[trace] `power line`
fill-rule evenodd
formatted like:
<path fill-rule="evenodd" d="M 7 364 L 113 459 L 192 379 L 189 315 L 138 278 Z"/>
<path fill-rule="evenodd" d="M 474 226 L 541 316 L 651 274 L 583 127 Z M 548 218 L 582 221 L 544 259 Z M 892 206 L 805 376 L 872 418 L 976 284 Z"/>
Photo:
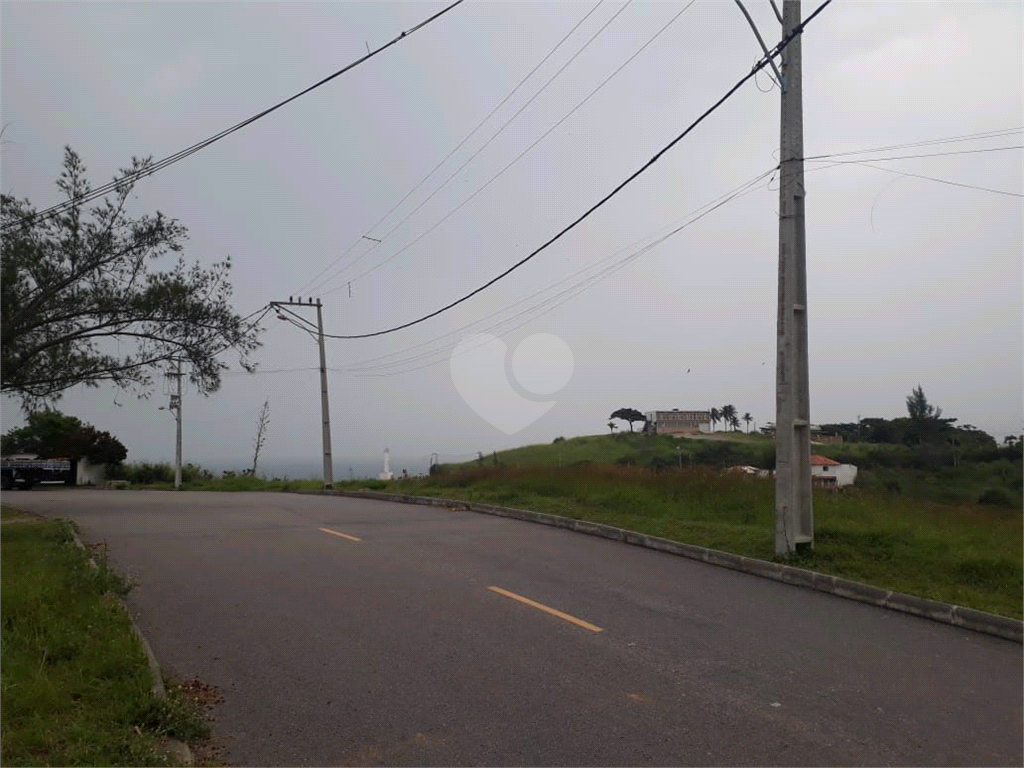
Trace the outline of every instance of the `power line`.
<path fill-rule="evenodd" d="M 449 350 L 459 342 L 447 343 L 432 350 L 396 361 L 382 362 L 391 358 L 400 357 L 450 337 L 458 335 L 486 320 L 497 316 L 526 303 L 547 292 L 594 270 L 625 252 L 635 249 L 625 257 L 611 265 L 574 283 L 554 296 L 549 297 L 519 313 L 496 323 L 483 330 L 493 330 L 539 308 L 581 286 L 586 290 L 637 258 L 723 205 L 756 189 L 758 184 L 775 171 L 777 166 L 762 173 L 715 199 L 699 207 L 683 218 L 620 249 L 609 256 L 527 296 L 502 309 L 432 339 L 393 353 L 359 361 L 344 367 L 344 371 L 353 372 L 396 366 Z M 557 306 L 579 294 L 582 290 L 561 301 Z M 644 244 L 654 236 L 654 241 Z M 530 322 L 536 317 L 531 317 L 525 322 Z"/>
<path fill-rule="evenodd" d="M 452 302 L 414 320 L 376 332 L 346 335 L 324 334 L 332 338 L 345 339 L 371 338 L 388 334 L 416 325 L 441 314 L 466 301 L 504 278 L 532 259 L 577 226 L 643 173 L 715 111 L 761 69 L 767 65 L 768 61 L 783 50 L 795 36 L 801 34 L 804 28 L 833 1 L 825 0 L 816 9 L 773 49 L 769 56 L 763 57 L 752 69 L 684 130 L 644 164 L 576 219 L 532 252 L 487 282 Z"/>
<path fill-rule="evenodd" d="M 603 4 L 604 0 L 599 0 L 556 44 L 484 118 L 438 163 L 411 189 L 366 231 L 371 233 L 392 214 L 456 153 L 508 101 L 594 12 Z M 350 247 L 296 291 L 301 292 L 339 262 L 366 238 L 362 234 Z M 373 245 L 369 250 L 356 259 L 353 263 L 377 247 Z M 509 124 L 507 123 L 498 130 L 499 134 Z M 546 83 L 541 90 L 547 87 Z"/>
<path fill-rule="evenodd" d="M 1009 145 L 999 147 L 979 148 L 963 150 L 915 154 L 898 156 L 872 157 L 865 160 L 845 160 L 835 161 L 832 165 L 839 165 L 849 163 L 858 163 L 867 161 L 876 162 L 920 158 L 948 156 L 1005 151 L 1017 149 L 1024 149 L 1024 145 Z M 856 152 L 810 156 L 801 158 L 806 161 L 816 161 L 849 155 L 863 153 Z"/>
<path fill-rule="evenodd" d="M 871 168 L 895 175 L 922 179 L 953 186 L 978 190 L 1011 197 L 1024 198 L 1024 194 L 1015 192 L 979 186 L 951 180 L 879 166 L 874 165 L 872 160 L 861 160 L 859 161 L 851 161 L 839 162 L 817 168 L 809 169 L 809 171 L 818 171 L 844 165 L 853 164 Z"/>
<path fill-rule="evenodd" d="M 1010 135 L 1024 133 L 1024 127 L 1010 127 L 962 135 L 884 146 L 866 149 L 862 149 L 823 155 L 810 156 L 804 159 L 817 159 L 888 151 L 940 144 L 982 140 L 994 138 L 1000 138 Z"/>
<path fill-rule="evenodd" d="M 35 214 L 27 219 L 29 223 L 54 216 L 72 207 L 103 196 L 116 189 L 133 184 L 144 177 L 150 176 L 174 163 L 180 161 L 260 119 L 325 84 L 370 59 L 439 18 L 461 4 L 465 0 L 456 0 L 448 6 L 409 29 L 402 32 L 390 41 L 290 97 L 206 139 L 153 163 L 148 163 L 138 170 L 90 191 L 86 194 L 54 205 Z M 12 224 L 5 226 L 4 230 L 27 223 L 20 220 L 16 225 Z"/>
<path fill-rule="evenodd" d="M 659 37 L 665 31 L 688 9 L 694 4 L 695 0 L 691 0 L 636 51 L 592 90 L 568 112 L 514 158 L 459 204 L 425 231 L 387 258 L 356 276 L 351 281 L 358 280 L 376 271 L 427 236 L 474 199 L 560 126 L 585 104 Z M 338 291 L 341 287 L 325 292 L 325 295 Z"/>
<path fill-rule="evenodd" d="M 534 305 L 523 312 L 501 321 L 480 332 L 490 331 L 546 305 L 580 286 L 585 286 L 582 290 L 558 302 L 538 315 L 530 317 L 523 323 L 509 330 L 513 330 L 549 312 L 609 276 L 680 230 L 724 204 L 741 195 L 753 191 L 753 185 L 775 171 L 777 167 L 769 170 L 694 212 L 684 225 L 673 230 L 663 237 L 633 253 L 605 270 L 575 283 L 567 289 Z M 428 346 L 448 337 L 461 333 L 482 321 L 500 314 L 529 301 L 543 293 L 593 269 L 597 266 L 633 246 L 629 246 L 596 264 L 585 268 L 505 308 L 436 338 L 395 353 L 361 361 L 338 370 L 361 375 L 395 375 L 420 369 L 444 361 L 440 360 L 425 365 L 388 374 L 370 374 L 365 372 L 402 366 L 452 349 L 457 343 L 447 343 L 434 349 L 409 357 L 388 362 L 383 361 L 413 352 L 419 348 Z M 927 157 L 1024 148 L 1019 146 L 1013 147 L 989 148 L 983 149 L 901 156 L 889 158 L 873 158 L 869 161 L 858 160 L 833 163 L 827 168 L 842 164 L 865 164 L 881 160 Z M 712 206 L 702 213 L 696 214 L 707 206 Z M 964 185 L 977 189 L 988 190 L 983 188 Z M 946 180 L 934 179 L 945 183 Z M 889 170 L 883 168 L 877 170 Z"/>
<path fill-rule="evenodd" d="M 385 240 L 426 204 L 473 160 L 539 96 L 575 59 L 579 57 L 610 24 L 629 7 L 633 0 L 628 1 L 593 34 L 575 54 L 557 70 L 531 98 L 525 103 L 480 147 L 458 168 L 443 181 L 435 190 L 383 236 Z M 499 177 L 563 121 L 559 121 L 528 148 L 489 180 L 461 204 L 419 236 L 376 265 L 354 277 L 352 281 L 358 280 L 370 274 L 403 253 L 430 233 Z M 374 245 L 345 268 L 323 281 L 322 285 L 337 277 L 378 247 Z M 336 288 L 325 293 L 330 293 L 340 289 Z M 604 86 L 603 82 L 594 92 Z M 691 0 L 690 5 L 695 1 Z"/>

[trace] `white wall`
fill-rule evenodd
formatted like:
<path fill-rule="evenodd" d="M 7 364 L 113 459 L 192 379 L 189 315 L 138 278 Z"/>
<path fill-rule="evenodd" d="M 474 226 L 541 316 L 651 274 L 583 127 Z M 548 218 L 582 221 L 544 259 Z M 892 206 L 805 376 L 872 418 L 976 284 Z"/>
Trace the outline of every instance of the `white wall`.
<path fill-rule="evenodd" d="M 104 482 L 106 478 L 106 465 L 102 464 L 90 464 L 87 459 L 83 457 L 77 461 L 76 485 L 99 484 Z"/>
<path fill-rule="evenodd" d="M 848 464 L 840 464 L 842 465 L 818 466 L 812 466 L 811 471 L 812 477 L 835 477 L 837 487 L 842 487 L 853 484 L 857 475 L 858 469 L 856 465 Z"/>

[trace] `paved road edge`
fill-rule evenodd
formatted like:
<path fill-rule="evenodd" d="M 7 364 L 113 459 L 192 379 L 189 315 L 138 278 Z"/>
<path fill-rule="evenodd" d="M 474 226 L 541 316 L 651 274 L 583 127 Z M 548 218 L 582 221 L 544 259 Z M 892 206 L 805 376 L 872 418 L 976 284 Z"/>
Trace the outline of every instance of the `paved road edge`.
<path fill-rule="evenodd" d="M 125 613 L 129 617 L 132 631 L 139 641 L 146 655 L 152 678 L 151 694 L 160 698 L 168 698 L 158 662 L 152 649 L 137 623 L 135 618 L 124 601 L 118 598 Z M 186 766 L 192 766 L 194 761 L 191 749 L 184 741 L 166 736 L 162 741 L 166 752 L 177 759 Z M 88 562 L 93 569 L 98 567 L 89 548 L 82 541 L 72 522 L 72 530 L 74 542 L 88 557 Z"/>
<path fill-rule="evenodd" d="M 766 561 L 626 530 L 603 524 L 527 510 L 434 497 L 426 497 L 370 491 L 319 490 L 300 490 L 293 493 L 316 495 L 330 495 L 459 509 L 547 525 L 672 554 L 869 604 L 905 613 L 1022 643 L 1024 639 L 1024 622 L 1010 618 L 973 609 L 883 589 L 866 584 L 770 561 Z"/>

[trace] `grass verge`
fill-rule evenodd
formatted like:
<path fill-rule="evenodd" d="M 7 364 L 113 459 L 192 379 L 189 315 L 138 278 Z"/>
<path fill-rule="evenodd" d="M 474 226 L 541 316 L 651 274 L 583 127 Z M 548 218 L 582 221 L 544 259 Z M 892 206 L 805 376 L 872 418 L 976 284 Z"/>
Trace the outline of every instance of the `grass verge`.
<path fill-rule="evenodd" d="M 969 504 L 946 504 L 853 487 L 842 492 L 818 491 L 815 495 L 815 549 L 790 563 L 798 566 L 867 583 L 879 587 L 1022 619 L 1024 596 L 1024 528 L 1020 509 Z M 774 481 L 699 467 L 655 473 L 647 469 L 617 466 L 579 465 L 571 467 L 480 467 L 459 472 L 447 471 L 425 479 L 392 484 L 387 490 L 417 495 L 436 496 L 529 509 L 582 519 L 765 560 L 778 560 L 774 555 Z"/>
<path fill-rule="evenodd" d="M 144 651 L 132 631 L 130 619 L 116 595 L 127 593 L 128 584 L 103 562 L 95 569 L 88 566 L 86 554 L 74 545 L 70 522 L 49 520 L 4 526 L 1 539 L 2 595 L 0 599 L 0 687 L 3 704 L 0 714 L 0 761 L 4 765 L 172 765 L 158 743 L 163 736 L 187 740 L 205 737 L 209 729 L 200 709 L 173 685 L 166 700 L 150 694 L 151 675 Z M 7 510 L 3 519 L 12 519 L 14 512 Z"/>

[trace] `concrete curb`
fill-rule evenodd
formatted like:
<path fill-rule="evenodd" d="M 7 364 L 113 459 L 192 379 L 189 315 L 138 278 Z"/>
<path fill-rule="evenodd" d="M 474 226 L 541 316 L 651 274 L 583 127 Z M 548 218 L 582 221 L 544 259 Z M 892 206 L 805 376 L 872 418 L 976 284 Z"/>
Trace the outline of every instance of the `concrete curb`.
<path fill-rule="evenodd" d="M 153 682 L 151 688 L 151 695 L 166 699 L 167 695 L 159 665 L 150 645 L 138 625 L 133 615 L 123 600 L 119 596 L 118 600 L 129 619 L 132 631 L 138 639 L 146 655 Z M 190 748 L 185 742 L 169 737 L 164 737 L 159 740 L 167 753 L 176 758 L 186 766 L 192 766 L 195 762 Z M 87 555 L 90 567 L 94 569 L 98 567 L 89 548 L 84 545 L 72 523 L 73 542 Z"/>
<path fill-rule="evenodd" d="M 293 493 L 317 495 L 330 495 L 442 507 L 475 512 L 542 524 L 664 552 L 762 577 L 909 614 L 1022 643 L 1024 639 L 1024 622 L 1007 617 L 897 592 L 889 591 L 866 584 L 774 562 L 766 561 L 626 530 L 598 523 L 527 510 L 448 499 L 368 491 L 318 490 L 300 490 Z"/>

